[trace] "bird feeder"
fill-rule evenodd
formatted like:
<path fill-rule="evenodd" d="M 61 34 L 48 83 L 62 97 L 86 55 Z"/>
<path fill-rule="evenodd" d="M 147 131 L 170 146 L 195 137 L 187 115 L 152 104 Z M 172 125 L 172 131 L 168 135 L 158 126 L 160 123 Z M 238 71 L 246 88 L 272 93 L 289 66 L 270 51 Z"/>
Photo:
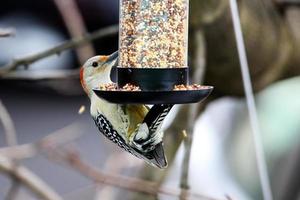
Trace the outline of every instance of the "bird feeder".
<path fill-rule="evenodd" d="M 117 85 L 119 89 L 108 91 L 101 89 L 94 89 L 95 93 L 100 97 L 105 99 L 110 102 L 126 104 L 130 103 L 135 104 L 172 104 L 195 103 L 200 101 L 207 97 L 211 92 L 214 87 L 208 86 L 189 86 L 188 51 L 188 24 L 189 0 L 120 0 L 120 20 L 119 43 L 119 61 L 117 69 Z M 133 91 L 129 91 L 122 89 L 127 85 L 135 85 L 138 89 Z"/>

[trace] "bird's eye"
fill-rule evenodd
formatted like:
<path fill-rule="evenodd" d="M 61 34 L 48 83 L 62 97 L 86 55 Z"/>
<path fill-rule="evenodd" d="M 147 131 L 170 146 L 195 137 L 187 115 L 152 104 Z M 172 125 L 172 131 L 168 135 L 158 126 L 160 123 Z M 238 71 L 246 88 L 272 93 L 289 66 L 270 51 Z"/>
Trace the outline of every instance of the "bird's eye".
<path fill-rule="evenodd" d="M 98 62 L 93 62 L 92 65 L 93 67 L 97 67 L 98 66 Z"/>

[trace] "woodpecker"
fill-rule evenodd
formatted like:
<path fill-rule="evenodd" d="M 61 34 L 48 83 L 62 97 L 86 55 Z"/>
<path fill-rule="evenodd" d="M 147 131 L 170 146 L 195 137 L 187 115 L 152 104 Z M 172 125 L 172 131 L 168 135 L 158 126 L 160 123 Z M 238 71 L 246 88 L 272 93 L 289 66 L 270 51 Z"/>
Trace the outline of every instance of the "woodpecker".
<path fill-rule="evenodd" d="M 173 106 L 174 105 L 155 105 L 150 108 L 146 105 L 114 104 L 96 96 L 93 90 L 103 84 L 113 83 L 111 79 L 111 72 L 118 62 L 118 51 L 108 56 L 96 56 L 87 60 L 80 71 L 80 79 L 82 87 L 88 96 L 91 102 L 90 113 L 96 125 L 101 133 L 110 140 L 126 151 L 141 159 L 145 160 L 150 165 L 160 168 L 166 168 L 168 164 L 165 155 L 163 145 L 163 132 L 161 129 L 162 123 Z"/>

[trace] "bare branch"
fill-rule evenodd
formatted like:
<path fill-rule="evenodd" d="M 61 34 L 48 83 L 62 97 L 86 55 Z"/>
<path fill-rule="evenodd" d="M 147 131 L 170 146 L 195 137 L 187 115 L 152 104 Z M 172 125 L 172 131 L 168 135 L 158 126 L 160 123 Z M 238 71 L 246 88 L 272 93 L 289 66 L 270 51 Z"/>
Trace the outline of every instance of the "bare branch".
<path fill-rule="evenodd" d="M 62 198 L 54 191 L 43 181 L 37 176 L 28 169 L 25 167 L 19 165 L 16 169 L 14 162 L 0 155 L 0 172 L 1 172 L 10 176 L 16 179 L 20 182 L 26 186 L 35 194 L 39 197 L 45 200 L 62 200 Z"/>
<path fill-rule="evenodd" d="M 137 167 L 141 165 L 142 161 L 136 159 L 132 156 L 130 155 L 126 152 L 121 152 L 123 153 L 114 153 L 110 155 L 105 164 L 105 169 L 114 174 L 118 174 L 124 169 L 128 168 Z M 108 186 L 100 188 L 100 183 L 96 188 L 96 192 L 94 200 L 108 199 L 112 199 L 112 195 L 114 195 L 113 191 L 114 191 L 112 187 Z"/>
<path fill-rule="evenodd" d="M 23 70 L 19 70 L 13 71 L 3 76 L 3 79 L 12 80 L 29 80 L 33 81 L 46 80 L 57 80 L 74 79 L 79 78 L 79 69 L 47 69 L 43 70 L 37 70 L 33 71 Z"/>
<path fill-rule="evenodd" d="M 4 105 L 0 99 L 0 120 L 3 125 L 7 146 L 12 147 L 12 146 L 16 146 L 18 144 L 17 140 L 17 136 L 14 124 L 12 119 L 9 113 Z M 18 181 L 14 178 L 12 178 L 12 184 L 6 196 L 6 200 L 14 200 L 16 197 L 20 188 L 20 185 Z M 15 159 L 14 159 L 11 161 L 15 164 L 14 165 L 15 170 L 19 165 L 18 161 Z"/>
<path fill-rule="evenodd" d="M 21 185 L 19 181 L 17 180 L 18 179 L 12 178 L 12 184 L 5 198 L 5 200 L 15 200 L 17 197 L 17 195 Z"/>
<path fill-rule="evenodd" d="M 188 181 L 189 175 L 190 162 L 192 143 L 193 142 L 194 128 L 197 117 L 198 111 L 199 104 L 191 104 L 189 107 L 188 115 L 188 120 L 189 120 L 187 129 L 188 133 L 187 136 L 184 141 L 185 149 L 182 168 L 181 175 L 181 180 L 180 184 L 181 188 L 185 189 L 189 189 L 189 185 Z M 195 72 L 193 76 L 193 80 L 195 83 L 199 83 L 203 82 L 204 73 L 205 73 L 206 60 L 205 55 L 206 57 L 206 48 L 204 35 L 203 30 L 200 29 L 195 31 L 193 37 L 194 37 L 196 46 L 193 64 L 194 66 Z M 181 196 L 182 199 L 185 199 L 186 193 L 182 193 Z"/>
<path fill-rule="evenodd" d="M 8 73 L 17 69 L 18 67 L 23 66 L 27 66 L 37 61 L 50 56 L 62 53 L 63 51 L 77 47 L 87 43 L 88 42 L 101 38 L 117 34 L 118 30 L 118 25 L 114 25 L 99 30 L 87 35 L 71 39 L 72 40 L 63 43 L 54 47 L 26 57 L 15 59 L 11 62 L 7 64 L 4 66 L 0 67 L 0 77 Z"/>
<path fill-rule="evenodd" d="M 215 198 L 207 197 L 203 195 L 193 193 L 186 190 L 175 189 L 164 187 L 160 187 L 157 183 L 134 178 L 127 177 L 101 171 L 81 160 L 77 152 L 58 149 L 58 147 L 68 141 L 69 141 L 78 136 L 76 132 L 79 128 L 74 125 L 71 125 L 50 135 L 38 142 L 33 144 L 22 145 L 14 147 L 6 148 L 0 150 L 0 171 L 11 174 L 35 192 L 37 186 L 26 183 L 28 177 L 19 177 L 20 170 L 25 168 L 21 166 L 14 170 L 13 170 L 12 162 L 2 155 L 9 156 L 13 158 L 18 158 L 35 155 L 38 153 L 46 153 L 50 159 L 64 163 L 66 163 L 72 168 L 94 181 L 100 183 L 126 189 L 132 191 L 155 195 L 159 193 L 174 196 L 178 196 L 183 193 L 188 197 L 193 198 L 211 200 L 216 200 Z"/>
<path fill-rule="evenodd" d="M 52 133 L 47 136 L 39 141 L 35 143 L 19 145 L 14 147 L 0 148 L 0 155 L 7 157 L 11 159 L 24 159 L 32 157 L 40 153 L 44 149 L 40 147 L 42 146 L 46 147 L 50 146 L 54 147 L 58 147 L 75 140 L 84 134 L 81 130 L 80 127 L 81 127 L 79 123 L 74 123 L 70 125 Z"/>
<path fill-rule="evenodd" d="M 15 186 L 19 187 L 20 183 L 21 183 L 28 187 L 33 193 L 42 198 L 46 200 L 59 200 L 62 198 L 57 194 L 45 183 L 41 180 L 34 174 L 24 167 L 16 164 L 13 160 L 18 160 L 21 159 L 31 157 L 39 153 L 42 148 L 41 147 L 47 148 L 55 146 L 56 147 L 62 145 L 67 142 L 81 136 L 79 123 L 74 123 L 49 135 L 36 143 L 4 148 L 0 149 L 0 172 L 7 174 L 11 176 L 13 180 L 13 184 L 8 195 L 7 194 L 7 199 L 13 199 L 13 195 L 15 194 Z M 12 160 L 5 158 L 8 157 Z"/>
<path fill-rule="evenodd" d="M 2 123 L 4 130 L 6 141 L 7 145 L 9 146 L 13 146 L 17 145 L 17 139 L 15 127 L 12 119 L 6 108 L 3 104 L 1 100 L 0 101 L 0 122 Z"/>
<path fill-rule="evenodd" d="M 22 144 L 24 145 L 20 145 L 12 147 L 5 147 L 0 149 L 0 155 L 7 157 L 7 158 L 19 160 L 23 159 L 30 158 L 38 154 L 37 150 L 35 146 L 36 145 L 30 144 Z"/>
<path fill-rule="evenodd" d="M 298 0 L 274 0 L 275 2 L 276 3 L 282 5 L 293 5 L 297 6 L 300 5 L 300 1 Z"/>
<path fill-rule="evenodd" d="M 20 166 L 16 168 L 12 161 L 11 161 L 2 156 L 5 155 L 14 158 L 22 158 L 35 155 L 39 152 L 44 152 L 48 153 L 48 157 L 58 161 L 66 163 L 71 167 L 95 182 L 118 187 L 132 191 L 155 195 L 159 193 L 177 197 L 184 193 L 186 198 L 194 198 L 212 200 L 216 199 L 193 193 L 184 189 L 174 189 L 165 187 L 161 187 L 156 183 L 135 178 L 126 177 L 121 175 L 117 175 L 110 173 L 105 173 L 97 169 L 80 159 L 79 155 L 73 151 L 69 151 L 57 150 L 57 147 L 62 144 L 73 139 L 78 136 L 74 130 L 79 130 L 79 127 L 74 128 L 76 124 L 73 124 L 50 135 L 36 143 L 0 149 L 0 171 L 9 174 L 13 177 L 15 177 L 33 191 L 39 195 L 43 195 L 44 200 L 50 197 L 44 197 L 49 193 L 46 188 L 46 193 L 40 191 L 42 188 L 36 188 L 35 183 L 32 183 L 32 177 L 29 175 L 29 180 L 27 180 L 28 177 L 21 173 L 20 172 L 24 171 L 24 167 Z M 43 187 L 49 187 L 44 183 L 39 185 Z"/>
<path fill-rule="evenodd" d="M 208 197 L 203 195 L 192 193 L 186 190 L 174 189 L 165 187 L 161 187 L 156 183 L 135 178 L 122 176 L 123 175 L 118 175 L 101 171 L 92 166 L 80 159 L 79 154 L 75 150 L 70 151 L 66 150 L 48 149 L 48 152 L 52 152 L 49 158 L 58 161 L 66 163 L 71 167 L 90 179 L 98 183 L 101 183 L 136 192 L 139 192 L 151 195 L 156 195 L 159 193 L 167 195 L 172 196 L 178 197 L 181 193 L 186 193 L 187 198 L 211 200 L 217 200 L 214 198 Z"/>
<path fill-rule="evenodd" d="M 72 38 L 79 37 L 86 33 L 86 28 L 79 9 L 75 0 L 54 0 L 55 3 L 59 11 Z M 76 50 L 80 64 L 83 64 L 87 58 L 91 57 L 96 54 L 95 53 L 93 46 L 89 43 L 87 43 L 87 44 L 81 47 L 76 49 Z"/>
<path fill-rule="evenodd" d="M 8 29 L 6 29 L 0 28 L 0 38 L 3 37 L 9 37 L 15 35 L 15 30 L 10 28 Z"/>
<path fill-rule="evenodd" d="M 11 200 L 15 199 L 18 190 L 23 183 L 26 186 L 35 194 L 43 199 L 48 200 L 61 200 L 60 196 L 54 192 L 51 188 L 34 174 L 24 167 L 20 165 L 18 161 L 21 157 L 13 157 L 9 159 L 4 157 L 0 153 L 0 172 L 4 173 L 10 176 L 12 180 L 12 185 L 6 197 L 6 200 Z M 75 137 L 79 135 L 73 130 L 79 130 L 77 126 L 75 127 L 76 124 L 73 124 L 67 127 L 56 132 L 51 135 L 46 137 L 42 140 L 36 144 L 28 145 L 17 146 L 17 141 L 15 129 L 11 118 L 4 105 L 0 102 L 0 120 L 4 126 L 8 147 L 5 149 L 10 149 L 10 152 L 17 153 L 16 155 L 27 153 L 32 155 L 37 153 L 38 149 L 34 146 L 48 146 L 54 143 L 58 145 L 67 140 L 73 139 Z M 23 151 L 26 149 L 28 151 Z"/>

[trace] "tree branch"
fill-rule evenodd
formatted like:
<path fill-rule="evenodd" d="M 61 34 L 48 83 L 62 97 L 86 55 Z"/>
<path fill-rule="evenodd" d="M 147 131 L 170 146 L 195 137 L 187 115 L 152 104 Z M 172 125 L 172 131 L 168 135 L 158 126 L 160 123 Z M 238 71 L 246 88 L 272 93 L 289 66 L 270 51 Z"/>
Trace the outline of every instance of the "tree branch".
<path fill-rule="evenodd" d="M 193 139 L 195 123 L 198 115 L 198 107 L 202 105 L 196 104 L 191 104 L 189 107 L 188 116 L 188 120 L 189 120 L 187 128 L 187 132 L 188 132 L 187 136 L 184 141 L 184 144 L 185 148 L 183 161 L 182 165 L 181 176 L 181 180 L 180 184 L 181 188 L 185 189 L 189 189 L 189 183 L 188 183 L 190 163 L 191 151 Z M 194 32 L 193 35 L 196 44 L 193 64 L 194 66 L 195 71 L 193 75 L 193 81 L 198 84 L 203 82 L 203 78 L 205 73 L 206 59 L 206 48 L 204 35 L 203 30 L 199 29 Z M 182 193 L 181 197 L 185 200 L 186 193 Z"/>
<path fill-rule="evenodd" d="M 201 199 L 212 200 L 216 200 L 215 198 L 207 197 L 203 195 L 193 193 L 186 190 L 175 189 L 164 187 L 160 187 L 158 183 L 143 180 L 135 178 L 132 178 L 105 172 L 99 170 L 80 159 L 78 152 L 74 151 L 59 149 L 58 147 L 73 138 L 76 131 L 71 130 L 75 128 L 69 125 L 69 128 L 65 128 L 53 134 L 51 134 L 37 143 L 30 144 L 7 148 L 0 150 L 0 171 L 16 176 L 19 180 L 34 191 L 36 190 L 34 183 L 27 184 L 27 177 L 22 176 L 20 179 L 19 174 L 19 169 L 24 167 L 20 167 L 15 171 L 12 170 L 11 162 L 6 158 L 2 155 L 15 157 L 19 158 L 23 157 L 27 155 L 32 156 L 38 153 L 47 153 L 48 158 L 61 163 L 65 163 L 69 166 L 95 182 L 113 186 L 125 189 L 132 191 L 139 192 L 152 195 L 155 195 L 159 193 L 178 197 L 181 193 L 185 193 L 187 197 Z M 1 160 L 2 156 L 4 158 Z M 13 174 L 17 173 L 17 175 Z"/>
<path fill-rule="evenodd" d="M 16 169 L 14 162 L 0 155 L 0 172 L 1 172 L 10 176 L 14 178 L 26 186 L 35 194 L 39 197 L 45 200 L 62 200 L 62 198 L 54 191 L 49 187 L 48 187 L 46 183 L 28 169 L 25 167 L 19 165 Z"/>
<path fill-rule="evenodd" d="M 6 29 L 0 28 L 0 38 L 3 37 L 9 37 L 15 35 L 15 30 L 13 29 Z"/>
<path fill-rule="evenodd" d="M 75 0 L 53 0 L 55 3 L 61 15 L 70 34 L 72 38 L 79 37 L 85 34 L 87 31 L 79 9 Z M 89 43 L 79 48 L 76 48 L 76 52 L 78 56 L 79 63 L 82 64 L 84 63 L 86 59 L 95 55 L 95 52 L 93 46 Z"/>
<path fill-rule="evenodd" d="M 6 144 L 10 147 L 18 145 L 17 138 L 15 127 L 12 119 L 9 113 L 4 105 L 0 99 L 0 121 L 2 124 L 4 128 L 4 132 L 6 140 Z M 16 197 L 20 188 L 20 185 L 18 181 L 14 178 L 12 178 L 12 181 L 11 186 L 5 198 L 7 200 L 14 200 Z M 12 162 L 14 163 L 14 167 L 17 168 L 19 165 L 18 161 L 15 159 L 13 159 Z"/>
<path fill-rule="evenodd" d="M 37 61 L 50 56 L 62 53 L 63 51 L 77 47 L 87 43 L 88 42 L 101 38 L 113 35 L 117 33 L 118 31 L 118 25 L 114 25 L 99 30 L 81 37 L 74 38 L 69 41 L 63 43 L 54 47 L 26 57 L 14 59 L 13 61 L 1 67 L 0 68 L 0 77 L 8 73 L 17 69 L 18 67 L 23 66 L 27 66 Z"/>
<path fill-rule="evenodd" d="M 78 123 L 73 123 L 63 128 L 52 133 L 40 140 L 34 143 L 18 145 L 19 146 L 12 147 L 0 148 L 0 155 L 7 157 L 11 159 L 25 159 L 33 157 L 42 152 L 40 151 L 43 150 L 42 146 L 49 147 L 47 146 L 58 147 L 64 145 L 80 137 L 84 134 L 82 131 L 79 131 L 81 127 L 82 126 Z"/>
<path fill-rule="evenodd" d="M 1 100 L 0 101 L 0 122 L 2 123 L 4 130 L 4 132 L 6 140 L 6 144 L 9 146 L 13 146 L 17 145 L 17 139 L 15 127 L 12 119 L 6 108 L 3 104 Z"/>
<path fill-rule="evenodd" d="M 58 150 L 58 146 L 66 141 L 68 141 L 73 138 L 79 128 L 74 131 L 74 127 L 72 125 L 60 130 L 55 133 L 50 135 L 36 143 L 6 148 L 0 150 L 0 171 L 4 172 L 25 185 L 38 195 L 45 199 L 57 200 L 61 198 L 50 188 L 31 172 L 22 166 L 15 167 L 16 165 L 10 160 L 2 156 L 4 155 L 13 157 L 10 158 L 23 158 L 27 156 L 33 156 L 39 152 L 43 152 L 47 153 L 48 157 L 53 159 L 56 161 L 61 161 L 68 164 L 71 167 L 92 180 L 98 183 L 101 183 L 133 191 L 151 195 L 156 195 L 159 193 L 171 196 L 177 196 L 184 194 L 184 199 L 192 198 L 212 200 L 216 199 L 202 195 L 193 193 L 185 189 L 175 189 L 164 187 L 160 187 L 160 185 L 156 183 L 135 178 L 126 177 L 121 175 L 116 175 L 111 173 L 107 173 L 99 170 L 80 159 L 79 155 L 76 151 Z"/>
<path fill-rule="evenodd" d="M 274 0 L 275 2 L 276 3 L 280 5 L 296 5 L 294 6 L 300 5 L 300 1 L 298 0 Z"/>
<path fill-rule="evenodd" d="M 69 164 L 67 165 L 79 172 L 83 175 L 96 182 L 117 187 L 131 191 L 144 193 L 151 195 L 157 195 L 158 193 L 177 197 L 182 193 L 186 193 L 187 198 L 195 199 L 216 200 L 215 198 L 209 197 L 203 195 L 192 193 L 186 190 L 174 189 L 166 187 L 161 187 L 156 183 L 135 178 L 122 176 L 101 171 L 92 166 L 80 159 L 79 154 L 74 150 L 66 150 L 48 149 L 48 152 L 50 152 L 50 158 L 56 161 L 60 161 Z"/>
<path fill-rule="evenodd" d="M 49 135 L 38 142 L 37 143 L 21 145 L 12 147 L 2 148 L 0 150 L 0 172 L 9 175 L 13 180 L 13 184 L 7 196 L 7 199 L 12 199 L 15 193 L 14 191 L 16 184 L 19 185 L 23 184 L 29 188 L 34 194 L 46 200 L 61 200 L 62 198 L 57 194 L 44 182 L 36 175 L 26 168 L 20 165 L 15 163 L 14 160 L 22 159 L 34 156 L 42 150 L 41 146 L 42 147 L 47 148 L 55 146 L 56 147 L 61 145 L 80 136 L 82 133 L 79 132 L 80 128 L 79 124 L 74 123 Z"/>
<path fill-rule="evenodd" d="M 12 184 L 10 188 L 5 197 L 5 200 L 15 200 L 17 198 L 18 192 L 20 188 L 21 184 L 20 183 L 16 178 L 12 178 Z"/>
<path fill-rule="evenodd" d="M 114 174 L 118 174 L 124 169 L 128 168 L 137 167 L 142 164 L 142 161 L 139 161 L 135 159 L 135 158 L 124 151 L 125 152 L 119 153 L 120 152 L 111 154 L 105 163 L 104 169 L 108 170 L 109 172 Z M 113 198 L 114 192 L 114 188 L 107 186 L 107 185 L 101 188 L 100 189 L 101 184 L 98 184 L 96 188 L 96 192 L 94 200 L 111 199 Z"/>

